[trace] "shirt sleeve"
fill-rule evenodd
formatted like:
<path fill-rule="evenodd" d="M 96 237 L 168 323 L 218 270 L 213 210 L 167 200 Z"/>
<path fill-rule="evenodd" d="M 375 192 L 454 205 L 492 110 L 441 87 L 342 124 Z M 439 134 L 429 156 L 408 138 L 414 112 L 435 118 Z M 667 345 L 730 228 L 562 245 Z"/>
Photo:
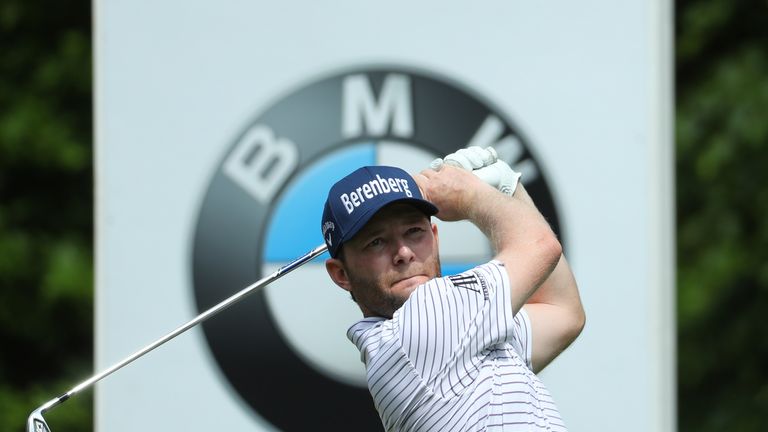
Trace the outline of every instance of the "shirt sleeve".
<path fill-rule="evenodd" d="M 514 336 L 509 342 L 512 347 L 524 361 L 527 367 L 532 370 L 532 338 L 531 321 L 524 306 L 515 316 L 513 330 Z"/>
<path fill-rule="evenodd" d="M 512 347 L 526 363 L 530 364 L 530 322 L 525 311 L 514 316 L 512 312 L 507 274 L 503 264 L 497 261 L 492 261 L 460 274 L 431 280 L 417 289 L 393 317 L 396 332 L 401 338 L 402 348 L 416 370 L 428 385 L 446 379 L 452 382 L 451 387 L 456 388 L 456 383 L 471 382 L 483 359 L 494 350 Z"/>

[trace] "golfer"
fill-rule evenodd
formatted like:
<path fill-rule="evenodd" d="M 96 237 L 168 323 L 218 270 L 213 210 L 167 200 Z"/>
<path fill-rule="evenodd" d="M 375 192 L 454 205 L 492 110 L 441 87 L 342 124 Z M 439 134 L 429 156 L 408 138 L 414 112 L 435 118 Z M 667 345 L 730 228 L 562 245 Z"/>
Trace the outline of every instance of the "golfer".
<path fill-rule="evenodd" d="M 557 357 L 580 333 L 586 321 L 575 280 L 554 233 L 508 166 L 514 182 L 506 181 L 504 194 L 475 175 L 488 167 L 448 161 L 463 159 L 455 154 L 447 156 L 444 164 L 412 176 L 399 168 L 379 166 L 362 167 L 339 181 L 330 189 L 320 226 L 331 256 L 326 262 L 327 273 L 338 286 L 349 292 L 365 317 L 348 330 L 348 337 L 358 348 L 366 368 L 368 388 L 386 431 L 566 431 L 566 427 L 550 394 L 535 374 Z M 487 236 L 495 251 L 494 259 L 460 274 L 444 276 L 440 275 L 439 234 L 432 215 L 444 221 L 470 220 Z"/>

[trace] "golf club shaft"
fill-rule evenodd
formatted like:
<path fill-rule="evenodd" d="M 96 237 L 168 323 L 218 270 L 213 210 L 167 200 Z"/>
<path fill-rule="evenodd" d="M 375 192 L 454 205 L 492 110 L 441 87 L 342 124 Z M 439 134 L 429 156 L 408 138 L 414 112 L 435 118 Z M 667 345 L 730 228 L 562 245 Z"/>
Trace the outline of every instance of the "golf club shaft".
<path fill-rule="evenodd" d="M 271 274 L 248 286 L 212 307 L 181 326 L 110 367 L 77 385 L 62 395 L 49 401 L 37 410 L 41 413 L 62 403 L 72 396 L 132 362 L 191 328 L 236 303 L 255 291 L 273 282 L 286 274 L 317 257 L 327 250 L 327 246 L 324 244 L 317 247 Z"/>

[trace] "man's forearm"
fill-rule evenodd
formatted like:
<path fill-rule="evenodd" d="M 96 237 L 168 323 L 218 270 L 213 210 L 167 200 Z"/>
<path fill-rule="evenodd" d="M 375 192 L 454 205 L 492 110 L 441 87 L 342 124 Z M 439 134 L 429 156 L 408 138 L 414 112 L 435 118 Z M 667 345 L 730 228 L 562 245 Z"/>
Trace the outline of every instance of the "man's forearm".
<path fill-rule="evenodd" d="M 580 316 L 582 321 L 584 313 L 580 299 L 577 285 L 571 269 L 564 255 L 561 254 L 557 265 L 549 276 L 537 289 L 525 303 L 539 303 L 556 305 L 567 309 L 575 315 Z M 514 196 L 521 199 L 530 205 L 535 206 L 532 200 L 523 187 L 519 187 Z"/>
<path fill-rule="evenodd" d="M 538 372 L 545 367 L 574 341 L 581 332 L 585 324 L 585 313 L 582 306 L 575 280 L 566 258 L 562 256 L 554 271 L 532 296 L 527 301 L 525 308 L 532 323 L 533 342 L 532 357 L 533 372 Z"/>
<path fill-rule="evenodd" d="M 557 306 L 568 310 L 574 317 L 578 321 L 583 321 L 583 317 L 584 313 L 578 290 L 577 284 L 571 269 L 565 257 L 561 255 L 559 262 L 552 273 L 549 276 L 531 296 L 526 303 L 531 304 L 537 303 Z"/>
<path fill-rule="evenodd" d="M 552 272 L 556 267 L 561 251 L 560 245 L 548 224 L 535 206 L 522 185 L 519 185 L 513 197 L 508 197 L 494 191 L 484 202 L 491 204 L 478 206 L 470 218 L 490 239 L 497 253 L 497 258 L 509 266 L 508 270 L 512 284 L 512 306 L 515 313 L 539 289 L 541 284 L 550 278 Z M 519 284 L 518 276 L 522 271 L 533 277 Z"/>
<path fill-rule="evenodd" d="M 561 246 L 548 224 L 530 200 L 521 184 L 512 197 L 505 195 L 482 181 L 468 171 L 450 166 L 444 166 L 439 171 L 425 170 L 414 177 L 426 199 L 434 203 L 439 210 L 437 217 L 445 221 L 469 220 L 481 229 L 491 241 L 496 252 L 496 258 L 504 264 L 510 280 L 513 313 L 517 312 L 529 297 L 550 274 L 557 264 L 561 251 Z"/>

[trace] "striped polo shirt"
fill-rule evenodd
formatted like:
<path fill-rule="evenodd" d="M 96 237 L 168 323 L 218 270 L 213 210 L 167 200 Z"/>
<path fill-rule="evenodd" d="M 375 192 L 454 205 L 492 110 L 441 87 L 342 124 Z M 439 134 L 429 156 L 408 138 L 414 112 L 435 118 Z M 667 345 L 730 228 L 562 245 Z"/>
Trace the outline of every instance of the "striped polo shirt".
<path fill-rule="evenodd" d="M 434 279 L 418 287 L 390 320 L 373 316 L 362 320 L 348 329 L 348 337 L 358 348 L 366 368 L 368 387 L 385 429 L 391 431 L 567 431 L 549 392 L 531 370 L 531 339 L 530 320 L 524 309 L 513 316 L 509 294 L 509 281 L 502 262 L 492 261 L 461 274 Z"/>

